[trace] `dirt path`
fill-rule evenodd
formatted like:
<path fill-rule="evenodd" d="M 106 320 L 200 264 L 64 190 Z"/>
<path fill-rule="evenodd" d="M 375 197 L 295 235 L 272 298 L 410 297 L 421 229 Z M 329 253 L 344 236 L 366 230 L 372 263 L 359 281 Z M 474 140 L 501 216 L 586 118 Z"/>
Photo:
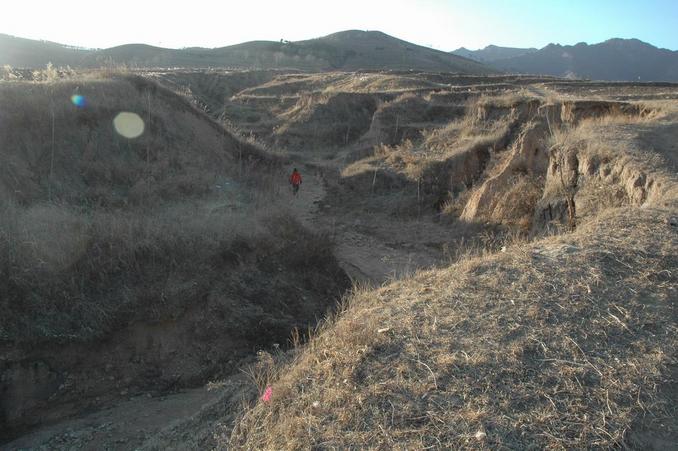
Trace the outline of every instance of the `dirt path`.
<path fill-rule="evenodd" d="M 349 218 L 336 214 L 331 210 L 322 209 L 327 192 L 321 170 L 314 166 L 303 166 L 304 181 L 297 197 L 287 196 L 283 201 L 288 209 L 310 229 L 328 234 L 335 243 L 335 252 L 342 268 L 357 283 L 380 284 L 412 273 L 418 269 L 434 265 L 440 258 L 440 253 L 417 243 L 415 235 L 418 230 L 424 229 L 430 237 L 439 237 L 445 233 L 444 229 L 432 224 L 430 219 L 424 219 L 417 224 L 409 223 L 410 231 L 406 225 L 394 227 L 392 220 L 389 225 L 386 219 L 378 219 L 373 215 L 368 217 L 357 212 Z M 323 162 L 321 167 L 327 172 L 338 169 L 336 163 Z M 390 239 L 380 237 L 378 231 L 386 232 Z M 406 234 L 404 239 L 398 239 L 398 235 Z"/>
<path fill-rule="evenodd" d="M 242 374 L 237 374 L 212 389 L 204 388 L 192 389 L 159 397 L 137 396 L 102 410 L 45 427 L 0 447 L 0 450 L 58 449 L 81 450 L 136 450 L 203 449 L 212 436 L 215 423 L 232 417 L 237 410 L 243 395 L 253 395 L 251 385 Z"/>

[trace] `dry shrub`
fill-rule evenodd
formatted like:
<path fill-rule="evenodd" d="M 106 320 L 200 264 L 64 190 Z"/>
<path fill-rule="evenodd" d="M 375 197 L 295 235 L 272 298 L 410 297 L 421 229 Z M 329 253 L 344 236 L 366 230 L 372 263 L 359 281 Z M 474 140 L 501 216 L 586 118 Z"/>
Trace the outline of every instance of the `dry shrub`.
<path fill-rule="evenodd" d="M 543 192 L 544 179 L 525 175 L 518 175 L 513 177 L 505 193 L 501 196 L 493 213 L 493 216 L 504 224 L 510 227 L 514 227 L 525 234 L 531 230 L 535 206 L 541 197 Z"/>

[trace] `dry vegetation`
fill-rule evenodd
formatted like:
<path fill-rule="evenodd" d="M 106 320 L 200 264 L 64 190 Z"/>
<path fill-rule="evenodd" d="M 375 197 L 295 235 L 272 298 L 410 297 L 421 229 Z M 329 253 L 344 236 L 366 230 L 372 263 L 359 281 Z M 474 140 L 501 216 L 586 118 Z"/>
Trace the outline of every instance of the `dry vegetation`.
<path fill-rule="evenodd" d="M 622 447 L 664 449 L 672 446 L 678 433 L 675 386 L 676 342 L 675 302 L 677 298 L 676 181 L 660 137 L 668 114 L 648 105 L 600 103 L 563 105 L 556 96 L 542 101 L 524 91 L 513 95 L 473 100 L 465 118 L 441 127 L 428 128 L 419 139 L 377 146 L 373 155 L 347 166 L 341 174 L 349 186 L 381 194 L 380 201 L 388 202 L 395 190 L 411 190 L 412 184 L 434 188 L 442 177 L 452 183 L 441 188 L 452 192 L 445 208 L 450 215 L 458 217 L 479 192 L 491 197 L 495 216 L 484 216 L 517 232 L 501 239 L 492 234 L 478 250 L 479 239 L 471 240 L 468 253 L 456 247 L 457 262 L 448 268 L 420 273 L 377 289 L 359 290 L 347 298 L 342 311 L 319 327 L 310 343 L 287 355 L 265 356 L 253 371 L 260 392 L 271 386 L 273 399 L 251 404 L 236 424 L 225 422 L 216 437 L 221 448 L 254 449 L 362 448 L 379 449 L 534 449 L 605 448 Z M 657 134 L 657 148 L 638 145 L 637 136 L 646 129 Z M 468 156 L 490 147 L 490 154 L 469 165 Z M 559 210 L 560 216 L 538 221 L 545 209 Z M 528 243 L 514 239 L 530 231 L 535 240 Z M 393 103 L 417 101 L 410 93 Z M 466 187 L 452 191 L 460 179 Z M 568 213 L 568 198 L 577 208 Z M 456 231 L 462 220 L 450 223 Z"/>
<path fill-rule="evenodd" d="M 273 400 L 250 407 L 231 434 L 227 426 L 221 442 L 222 447 L 277 449 L 368 447 L 373 448 L 566 448 L 619 446 L 630 442 L 629 427 L 645 415 L 649 427 L 675 438 L 675 403 L 659 392 L 671 380 L 668 372 L 676 357 L 675 294 L 677 264 L 675 231 L 666 226 L 666 212 L 648 210 L 640 222 L 634 209 L 611 211 L 573 235 L 512 247 L 506 253 L 468 260 L 444 270 L 426 272 L 375 291 L 367 291 L 352 297 L 338 320 L 332 321 L 271 378 Z"/>
<path fill-rule="evenodd" d="M 9 314 L 0 324 L 0 343 L 29 344 L 96 340 L 111 336 L 131 324 L 188 324 L 188 349 L 165 357 L 173 361 L 210 360 L 212 374 L 226 375 L 236 365 L 226 359 L 260 349 L 257 364 L 243 369 L 261 395 L 270 387 L 271 401 L 248 399 L 235 422 L 233 405 L 209 443 L 200 424 L 200 444 L 225 449 L 491 449 L 670 448 L 678 435 L 675 385 L 678 342 L 675 308 L 678 267 L 678 191 L 672 149 L 678 116 L 673 103 L 655 101 L 644 91 L 642 104 L 592 100 L 582 91 L 537 78 L 527 89 L 515 88 L 528 80 L 403 73 L 274 74 L 266 71 L 218 76 L 153 74 L 177 92 L 194 82 L 193 104 L 139 79 L 76 81 L 42 82 L 21 86 L 37 99 L 33 107 L 19 108 L 20 96 L 0 84 L 0 96 L 17 114 L 0 110 L 10 127 L 35 132 L 4 143 L 0 173 L 0 307 Z M 318 170 L 324 186 L 308 197 L 319 204 L 315 225 L 358 240 L 350 245 L 371 263 L 392 245 L 404 254 L 437 255 L 438 270 L 407 271 L 380 287 L 354 287 L 337 312 L 326 314 L 347 284 L 328 234 L 311 232 L 281 213 L 274 179 L 283 179 L 278 160 L 270 160 L 256 144 L 261 140 Z M 154 133 L 133 143 L 118 138 L 103 126 L 123 104 L 147 118 Z M 54 101 L 77 88 L 100 104 L 92 118 Z M 204 114 L 233 123 L 250 141 L 235 139 Z M 50 111 L 56 112 L 66 130 L 53 143 Z M 293 350 L 269 346 L 290 340 Z"/>
<path fill-rule="evenodd" d="M 79 213 L 69 206 L 38 205 L 23 209 L 12 205 L 3 207 L 0 233 L 2 309 L 5 313 L 0 328 L 0 339 L 18 344 L 87 341 L 103 338 L 135 321 L 160 322 L 179 319 L 198 302 L 208 300 L 214 312 L 223 310 L 224 317 L 235 315 L 241 328 L 265 346 L 274 341 L 283 341 L 289 330 L 304 323 L 299 318 L 313 318 L 324 313 L 323 303 L 302 314 L 305 308 L 297 296 L 282 296 L 290 289 L 311 294 L 317 291 L 324 296 L 341 288 L 332 282 L 338 273 L 327 237 L 309 233 L 291 218 L 268 211 L 265 215 L 248 210 L 226 214 L 208 214 L 204 208 L 175 205 L 164 210 L 118 213 L 99 212 Z M 250 297 L 239 288 L 241 278 L 262 281 L 258 296 Z M 266 301 L 266 309 L 245 311 L 246 303 Z M 284 273 L 282 278 L 264 275 L 271 270 Z M 265 331 L 258 326 L 263 320 L 268 324 Z"/>

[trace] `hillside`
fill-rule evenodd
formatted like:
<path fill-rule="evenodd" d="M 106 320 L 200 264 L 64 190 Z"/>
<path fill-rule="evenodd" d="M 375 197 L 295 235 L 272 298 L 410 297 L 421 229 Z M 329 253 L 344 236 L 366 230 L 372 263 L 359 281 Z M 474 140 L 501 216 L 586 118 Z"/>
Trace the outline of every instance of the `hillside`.
<path fill-rule="evenodd" d="M 62 66 L 81 67 L 84 63 L 85 58 L 92 52 L 90 50 L 75 48 L 52 42 L 32 40 L 0 34 L 0 66 L 8 65 L 21 68 L 43 68 L 50 62 L 56 66 Z"/>
<path fill-rule="evenodd" d="M 537 51 L 517 56 L 493 60 L 491 65 L 498 69 L 514 73 L 545 74 L 564 77 L 572 77 L 596 80 L 629 81 L 661 81 L 678 82 L 678 51 L 660 49 L 636 39 L 611 39 L 601 43 L 590 45 L 583 43 L 568 45 L 551 44 Z"/>
<path fill-rule="evenodd" d="M 334 69 L 343 70 L 372 69 L 386 70 L 391 69 L 453 72 L 475 74 L 492 73 L 493 71 L 475 62 L 459 57 L 450 58 L 449 54 L 403 41 L 377 31 L 365 31 L 351 30 L 330 35 L 316 40 L 303 41 L 299 44 L 306 47 L 321 46 L 334 49 L 335 59 L 332 63 Z"/>
<path fill-rule="evenodd" d="M 292 329 L 306 329 L 335 305 L 337 295 L 350 285 L 332 253 L 332 245 L 325 236 L 311 232 L 290 214 L 288 193 L 280 194 L 277 181 L 284 180 L 283 160 L 237 138 L 183 98 L 141 77 L 90 75 L 36 82 L 16 81 L 0 83 L 0 309 L 0 444 L 29 428 L 117 402 L 137 393 L 165 393 L 206 383 L 211 378 L 228 375 L 256 348 L 285 342 Z"/>
<path fill-rule="evenodd" d="M 496 71 L 477 62 L 443 52 L 409 43 L 376 31 L 353 31 L 341 32 L 312 40 L 293 42 L 253 41 L 226 47 L 211 49 L 200 48 L 168 49 L 141 44 L 130 44 L 102 50 L 73 50 L 57 44 L 7 37 L 0 39 L 0 65 L 8 64 L 15 67 L 43 67 L 50 61 L 56 65 L 70 65 L 74 67 L 94 67 L 124 65 L 135 68 L 181 67 L 186 68 L 276 69 L 280 68 L 312 71 L 374 69 L 443 71 L 473 74 L 492 73 Z"/>

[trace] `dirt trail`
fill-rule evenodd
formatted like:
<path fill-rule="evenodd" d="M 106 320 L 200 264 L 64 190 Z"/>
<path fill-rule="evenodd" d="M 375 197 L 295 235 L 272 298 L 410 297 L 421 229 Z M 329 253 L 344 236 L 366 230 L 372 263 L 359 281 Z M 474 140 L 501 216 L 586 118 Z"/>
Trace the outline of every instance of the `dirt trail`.
<path fill-rule="evenodd" d="M 103 410 L 45 427 L 0 447 L 0 450 L 54 449 L 87 450 L 133 450 L 204 448 L 204 443 L 211 438 L 214 423 L 234 415 L 242 396 L 253 390 L 243 374 L 236 374 L 213 389 L 203 388 L 193 389 L 158 397 L 147 395 L 134 397 Z M 190 431 L 190 436 L 186 435 L 186 431 Z"/>
<path fill-rule="evenodd" d="M 337 170 L 340 165 L 335 162 L 324 161 L 316 166 L 305 166 L 301 169 L 307 173 L 298 197 L 288 200 L 289 209 L 311 230 L 327 233 L 335 242 L 335 254 L 344 270 L 354 282 L 377 285 L 413 273 L 418 269 L 432 266 L 440 261 L 442 253 L 428 244 L 438 244 L 445 241 L 450 237 L 445 227 L 436 224 L 428 217 L 423 217 L 418 220 L 395 221 L 394 219 L 355 211 L 348 217 L 337 214 L 324 202 L 327 192 L 322 174 Z M 316 168 L 322 166 L 322 171 Z"/>

